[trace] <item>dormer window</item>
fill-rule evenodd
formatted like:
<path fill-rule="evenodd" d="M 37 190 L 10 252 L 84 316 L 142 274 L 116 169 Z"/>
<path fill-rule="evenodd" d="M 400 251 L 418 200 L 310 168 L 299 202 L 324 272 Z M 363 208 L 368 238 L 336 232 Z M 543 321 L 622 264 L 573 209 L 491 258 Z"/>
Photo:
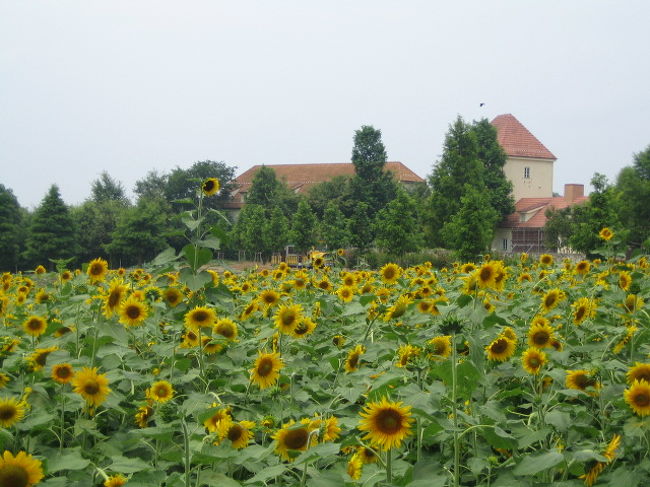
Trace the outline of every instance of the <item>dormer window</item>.
<path fill-rule="evenodd" d="M 530 179 L 530 167 L 525 167 L 524 170 L 524 179 Z"/>

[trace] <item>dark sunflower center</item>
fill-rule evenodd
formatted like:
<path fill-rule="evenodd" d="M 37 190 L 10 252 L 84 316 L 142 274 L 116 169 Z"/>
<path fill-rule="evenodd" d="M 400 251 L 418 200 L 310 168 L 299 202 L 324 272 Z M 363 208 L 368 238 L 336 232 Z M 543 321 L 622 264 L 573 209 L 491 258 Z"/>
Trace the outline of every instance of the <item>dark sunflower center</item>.
<path fill-rule="evenodd" d="M 194 321 L 199 322 L 204 322 L 208 320 L 208 313 L 204 311 L 198 311 L 193 314 L 193 317 Z"/>
<path fill-rule="evenodd" d="M 7 421 L 13 419 L 17 414 L 17 410 L 15 406 L 11 405 L 2 405 L 4 406 L 0 406 L 0 420 L 5 421 Z"/>
<path fill-rule="evenodd" d="M 377 428 L 381 433 L 390 435 L 394 434 L 400 430 L 402 426 L 402 416 L 400 412 L 393 409 L 383 409 L 376 415 L 375 424 Z"/>
<path fill-rule="evenodd" d="M 28 473 L 22 466 L 16 465 L 4 465 L 0 470 L 0 486 L 5 487 L 27 487 L 29 478 Z"/>
<path fill-rule="evenodd" d="M 281 321 L 284 326 L 288 326 L 292 325 L 295 321 L 296 320 L 296 316 L 294 312 L 292 311 L 287 311 L 282 315 L 281 320 Z"/>
<path fill-rule="evenodd" d="M 646 392 L 638 392 L 634 397 L 634 404 L 635 404 L 639 407 L 646 407 L 650 405 L 650 395 Z"/>
<path fill-rule="evenodd" d="M 103 270 L 103 266 L 100 264 L 93 264 L 91 267 L 90 274 L 94 276 L 97 276 L 102 274 Z"/>
<path fill-rule="evenodd" d="M 238 440 L 242 437 L 244 432 L 242 427 L 241 426 L 241 425 L 236 424 L 232 426 L 229 428 L 227 436 L 228 438 L 231 442 L 234 442 Z"/>
<path fill-rule="evenodd" d="M 108 301 L 107 300 L 108 305 L 110 308 L 114 308 L 119 302 L 121 298 L 121 292 L 116 290 L 109 294 Z"/>
<path fill-rule="evenodd" d="M 215 186 L 215 182 L 211 180 L 206 180 L 203 185 L 203 189 L 205 192 L 209 192 L 213 190 Z"/>
<path fill-rule="evenodd" d="M 491 350 L 492 352 L 496 354 L 500 354 L 504 353 L 507 349 L 508 344 L 506 339 L 499 339 L 492 345 Z"/>
<path fill-rule="evenodd" d="M 446 346 L 444 344 L 440 343 L 436 343 L 433 347 L 433 353 L 437 355 L 442 355 L 444 354 L 446 350 Z"/>
<path fill-rule="evenodd" d="M 347 286 L 352 286 L 354 283 L 354 278 L 348 277 L 344 280 L 344 284 Z"/>
<path fill-rule="evenodd" d="M 90 382 L 86 383 L 83 387 L 83 390 L 86 394 L 91 396 L 95 395 L 99 392 L 100 388 L 97 382 L 92 381 L 94 382 Z"/>
<path fill-rule="evenodd" d="M 175 293 L 169 293 L 168 295 L 167 293 L 166 299 L 168 303 L 172 304 L 176 303 L 179 299 L 179 295 Z"/>
<path fill-rule="evenodd" d="M 33 319 L 28 322 L 28 327 L 31 329 L 29 330 L 38 331 L 41 329 L 42 325 L 41 321 L 39 320 Z"/>
<path fill-rule="evenodd" d="M 271 373 L 273 369 L 273 364 L 272 360 L 268 358 L 263 358 L 260 362 L 257 368 L 257 372 L 259 376 L 264 377 L 265 377 Z"/>
<path fill-rule="evenodd" d="M 308 431 L 304 428 L 300 428 L 298 429 L 289 431 L 285 437 L 285 443 L 288 449 L 298 450 L 306 446 L 308 439 Z"/>
<path fill-rule="evenodd" d="M 163 385 L 159 385 L 156 389 L 156 395 L 159 397 L 163 398 L 168 396 L 169 395 L 167 387 Z"/>
<path fill-rule="evenodd" d="M 139 307 L 137 306 L 128 306 L 126 310 L 126 314 L 129 318 L 133 320 L 138 319 L 141 315 L 141 311 Z"/>
<path fill-rule="evenodd" d="M 537 331 L 533 336 L 533 341 L 536 345 L 541 346 L 547 344 L 550 338 L 550 336 L 548 332 L 544 331 Z"/>
<path fill-rule="evenodd" d="M 302 335 L 308 332 L 308 326 L 304 323 L 299 323 L 294 330 L 294 333 L 298 335 Z"/>
<path fill-rule="evenodd" d="M 574 378 L 575 385 L 576 384 L 580 389 L 584 389 L 594 384 L 594 380 L 584 374 L 581 374 Z"/>
<path fill-rule="evenodd" d="M 541 366 L 541 362 L 539 358 L 537 357 L 530 357 L 528 360 L 529 367 L 533 369 L 535 369 Z"/>
<path fill-rule="evenodd" d="M 556 300 L 556 296 L 555 294 L 551 294 L 547 296 L 546 297 L 544 303 L 547 308 L 549 308 L 553 306 L 555 304 Z"/>
<path fill-rule="evenodd" d="M 584 306 L 580 306 L 576 311 L 576 313 L 575 317 L 576 321 L 580 321 L 585 316 L 586 310 Z"/>
<path fill-rule="evenodd" d="M 43 352 L 38 355 L 35 360 L 36 363 L 41 366 L 45 366 L 46 364 L 47 356 L 48 356 L 50 352 Z"/>
<path fill-rule="evenodd" d="M 640 380 L 638 381 L 644 380 L 649 383 L 650 383 L 650 369 L 648 370 L 644 370 L 635 372 L 632 377 L 633 380 Z"/>
<path fill-rule="evenodd" d="M 56 373 L 57 377 L 61 379 L 65 379 L 69 378 L 71 374 L 71 370 L 66 367 L 61 368 L 57 369 Z"/>
<path fill-rule="evenodd" d="M 194 333 L 190 331 L 189 331 L 186 336 L 188 340 L 189 340 L 193 341 L 198 339 L 197 335 Z"/>
<path fill-rule="evenodd" d="M 359 355 L 358 353 L 354 353 L 349 359 L 348 361 L 348 365 L 352 368 L 356 368 L 358 364 L 359 359 Z"/>
<path fill-rule="evenodd" d="M 327 281 L 321 281 L 318 285 L 319 288 L 325 290 L 327 290 L 329 287 L 329 282 Z"/>
<path fill-rule="evenodd" d="M 392 280 L 395 276 L 395 271 L 393 268 L 389 268 L 384 270 L 383 277 L 387 280 Z"/>
<path fill-rule="evenodd" d="M 232 338 L 234 335 L 234 331 L 233 327 L 229 324 L 223 324 L 218 327 L 217 331 L 218 333 L 226 338 Z"/>
<path fill-rule="evenodd" d="M 492 269 L 488 267 L 480 270 L 479 274 L 479 278 L 482 282 L 486 282 L 490 280 L 492 278 L 493 274 Z"/>

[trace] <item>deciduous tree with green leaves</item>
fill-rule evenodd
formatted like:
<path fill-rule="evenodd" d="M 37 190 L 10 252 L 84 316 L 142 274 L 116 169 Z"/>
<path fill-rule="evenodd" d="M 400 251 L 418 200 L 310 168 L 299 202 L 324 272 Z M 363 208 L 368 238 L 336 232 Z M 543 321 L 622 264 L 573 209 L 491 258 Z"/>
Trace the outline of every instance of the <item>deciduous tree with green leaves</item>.
<path fill-rule="evenodd" d="M 299 201 L 297 212 L 293 215 L 291 226 L 291 241 L 299 252 L 305 252 L 317 244 L 316 237 L 316 229 L 317 220 L 307 201 L 304 198 Z"/>
<path fill-rule="evenodd" d="M 416 202 L 404 190 L 400 190 L 395 199 L 390 202 L 386 208 L 379 211 L 375 220 L 376 245 L 390 254 L 401 256 L 406 253 L 415 251 L 423 245 L 423 236 L 421 224 L 418 215 Z"/>
<path fill-rule="evenodd" d="M 330 201 L 327 205 L 320 223 L 320 237 L 327 249 L 332 250 L 340 248 L 347 248 L 351 242 L 351 234 L 349 228 L 349 222 L 335 201 Z"/>

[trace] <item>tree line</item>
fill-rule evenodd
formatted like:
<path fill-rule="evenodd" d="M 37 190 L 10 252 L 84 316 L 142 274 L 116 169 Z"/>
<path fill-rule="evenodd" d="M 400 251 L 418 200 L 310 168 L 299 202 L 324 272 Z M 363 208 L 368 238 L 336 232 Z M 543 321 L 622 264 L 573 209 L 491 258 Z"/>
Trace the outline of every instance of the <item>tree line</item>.
<path fill-rule="evenodd" d="M 468 123 L 459 116 L 450 126 L 445 138 L 443 153 L 425 182 L 408 188 L 400 185 L 386 168 L 387 154 L 379 129 L 363 125 L 354 135 L 351 161 L 356 171 L 352 177 L 339 177 L 314 185 L 307 194 L 297 194 L 268 167 L 264 166 L 255 174 L 240 216 L 228 225 L 208 211 L 209 224 L 220 226 L 223 251 L 235 256 L 237 251 L 260 252 L 267 259 L 290 243 L 303 253 L 311 248 L 333 249 L 354 247 L 361 252 L 376 249 L 396 256 L 426 248 L 452 249 L 460 259 L 471 259 L 488 250 L 497 224 L 515 209 L 511 186 L 503 171 L 507 156 L 497 140 L 496 129 L 485 119 Z M 56 185 L 52 186 L 34 212 L 22 208 L 11 190 L 0 184 L 0 270 L 30 269 L 40 264 L 52 267 L 60 259 L 74 266 L 100 256 L 107 259 L 113 267 L 143 264 L 169 245 L 178 250 L 187 243 L 181 218 L 185 200 L 195 197 L 200 180 L 210 177 L 219 178 L 222 188 L 218 195 L 204 200 L 208 208 L 223 210 L 236 188 L 234 167 L 216 161 L 198 161 L 186 169 L 178 167 L 168 173 L 150 172 L 134 186 L 134 202 L 127 198 L 123 184 L 104 172 L 90 185 L 90 195 L 81 205 L 69 206 L 64 203 Z M 586 204 L 550 212 L 545 234 L 549 247 L 568 245 L 579 251 L 589 253 L 599 245 L 598 232 L 603 226 L 616 227 L 618 237 L 631 248 L 648 247 L 650 234 L 650 152 L 649 148 L 635 156 L 633 165 L 622 170 L 615 185 L 611 185 L 598 173 L 592 182 L 595 190 Z"/>

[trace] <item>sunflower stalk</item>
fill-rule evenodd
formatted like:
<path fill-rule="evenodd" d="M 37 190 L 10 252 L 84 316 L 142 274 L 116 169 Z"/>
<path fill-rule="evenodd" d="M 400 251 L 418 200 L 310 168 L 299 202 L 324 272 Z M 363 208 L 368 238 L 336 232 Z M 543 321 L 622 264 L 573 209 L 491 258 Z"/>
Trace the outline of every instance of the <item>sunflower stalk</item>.
<path fill-rule="evenodd" d="M 453 422 L 454 430 L 453 434 L 454 452 L 453 479 L 453 487 L 459 487 L 460 450 L 460 438 L 458 432 L 457 398 L 457 371 L 456 366 L 457 364 L 456 335 L 454 332 L 451 339 L 452 363 L 452 389 L 451 393 Z"/>
<path fill-rule="evenodd" d="M 186 487 L 190 487 L 191 462 L 190 461 L 190 442 L 188 429 L 184 418 L 181 422 L 183 432 L 184 446 L 184 459 L 185 479 L 185 483 Z"/>

